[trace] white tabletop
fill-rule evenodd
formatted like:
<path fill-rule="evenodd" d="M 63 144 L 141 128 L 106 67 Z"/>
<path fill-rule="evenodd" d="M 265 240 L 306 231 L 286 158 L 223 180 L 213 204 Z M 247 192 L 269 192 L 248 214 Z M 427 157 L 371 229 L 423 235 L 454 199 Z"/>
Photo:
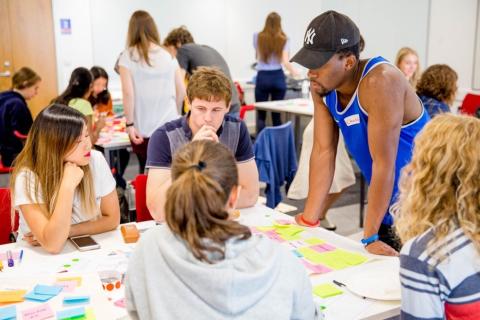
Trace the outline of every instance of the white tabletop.
<path fill-rule="evenodd" d="M 82 252 L 77 251 L 69 241 L 59 255 L 50 255 L 38 247 L 32 247 L 23 242 L 14 243 L 0 246 L 0 253 L 10 250 L 24 250 L 23 260 L 21 264 L 11 268 L 4 265 L 4 272 L 0 272 L 0 291 L 3 284 L 14 284 L 19 278 L 32 286 L 38 283 L 44 283 L 54 277 L 65 277 L 80 275 L 86 280 L 83 289 L 90 293 L 92 300 L 90 306 L 94 309 L 98 319 L 119 319 L 127 316 L 125 309 L 113 305 L 112 301 L 118 300 L 123 294 L 123 288 L 112 292 L 103 291 L 106 296 L 111 299 L 111 303 L 105 303 L 105 299 L 101 299 L 102 291 L 98 277 L 98 271 L 115 269 L 123 272 L 127 266 L 127 257 L 136 244 L 124 244 L 119 229 L 92 237 L 102 246 L 97 250 Z M 344 290 L 342 295 L 325 299 L 314 297 L 316 302 L 325 306 L 325 319 L 382 319 L 399 314 L 400 302 L 362 299 Z M 292 217 L 277 212 L 262 205 L 256 205 L 255 207 L 241 210 L 240 223 L 251 226 L 271 226 L 275 220 L 280 219 L 293 221 Z M 361 253 L 373 259 L 388 259 L 381 257 L 369 255 L 361 245 L 352 240 L 321 228 L 308 228 L 303 234 L 320 238 L 339 248 Z M 368 268 L 368 262 L 361 265 L 320 275 L 311 275 L 312 285 L 331 283 L 333 279 L 341 281 L 358 271 Z M 136 224 L 140 230 L 154 226 L 156 222 L 149 221 Z M 24 308 L 24 303 L 30 306 L 33 302 L 24 302 L 17 307 Z M 65 264 L 73 265 L 66 269 Z M 73 258 L 79 261 L 72 263 Z M 58 273 L 65 270 L 69 272 Z M 108 317 L 101 316 L 108 314 Z"/>
<path fill-rule="evenodd" d="M 313 116 L 314 106 L 312 101 L 308 99 L 304 99 L 300 98 L 300 99 L 279 100 L 275 101 L 261 102 L 256 102 L 254 105 L 256 109 L 266 110 L 270 111 L 281 112 L 289 113 L 299 115 Z"/>

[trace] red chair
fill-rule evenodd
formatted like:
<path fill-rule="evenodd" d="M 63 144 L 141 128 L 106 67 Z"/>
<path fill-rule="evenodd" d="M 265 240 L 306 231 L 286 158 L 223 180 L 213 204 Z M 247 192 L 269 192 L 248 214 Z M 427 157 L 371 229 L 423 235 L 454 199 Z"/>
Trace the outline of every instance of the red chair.
<path fill-rule="evenodd" d="M 476 95 L 474 94 L 468 93 L 465 97 L 459 109 L 459 111 L 463 114 L 476 116 L 480 118 L 480 95 Z"/>
<path fill-rule="evenodd" d="M 153 218 L 150 213 L 147 207 L 146 202 L 146 191 L 147 175 L 143 174 L 138 174 L 132 184 L 135 189 L 135 196 L 136 218 L 136 222 L 146 221 L 153 220 Z"/>
<path fill-rule="evenodd" d="M 256 110 L 255 109 L 254 105 L 243 105 L 240 107 L 240 111 L 239 115 L 240 119 L 244 120 L 245 114 L 248 111 Z"/>
<path fill-rule="evenodd" d="M 239 99 L 241 105 L 239 115 L 240 119 L 242 119 L 243 120 L 247 111 L 251 111 L 255 110 L 255 109 L 254 105 L 247 105 L 244 98 L 244 91 L 239 82 L 234 82 L 235 86 L 236 87 Z"/>
<path fill-rule="evenodd" d="M 14 227 L 12 231 L 11 216 L 11 203 L 10 190 L 7 188 L 0 188 L 0 245 L 5 244 L 12 242 L 15 238 L 12 233 L 18 230 L 19 221 L 19 217 L 17 211 L 15 214 L 15 218 Z"/>
<path fill-rule="evenodd" d="M 2 162 L 0 157 L 0 174 L 6 174 L 10 173 L 13 169 L 12 167 L 5 167 Z"/>

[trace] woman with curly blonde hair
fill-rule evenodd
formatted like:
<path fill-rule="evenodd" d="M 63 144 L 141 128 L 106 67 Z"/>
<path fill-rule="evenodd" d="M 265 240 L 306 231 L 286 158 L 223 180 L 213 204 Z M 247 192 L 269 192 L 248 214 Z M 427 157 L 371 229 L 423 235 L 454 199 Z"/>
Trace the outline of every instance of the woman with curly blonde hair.
<path fill-rule="evenodd" d="M 444 64 L 437 64 L 431 66 L 424 71 L 417 85 L 417 93 L 430 116 L 433 117 L 439 113 L 450 112 L 450 107 L 454 101 L 457 88 L 457 83 L 458 77 L 456 72 L 450 67 Z"/>
<path fill-rule="evenodd" d="M 403 171 L 401 180 L 396 225 L 398 235 L 404 245 L 400 254 L 401 268 L 400 275 L 402 286 L 402 318 L 410 319 L 480 319 L 480 147 L 480 120 L 473 117 L 448 114 L 438 116 L 427 124 L 416 138 L 412 161 Z"/>

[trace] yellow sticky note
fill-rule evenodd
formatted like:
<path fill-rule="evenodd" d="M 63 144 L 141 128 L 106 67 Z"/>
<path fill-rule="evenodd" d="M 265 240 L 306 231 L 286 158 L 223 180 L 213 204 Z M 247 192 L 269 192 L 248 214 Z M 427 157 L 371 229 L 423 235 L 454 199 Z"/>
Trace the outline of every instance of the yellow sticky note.
<path fill-rule="evenodd" d="M 336 249 L 336 250 L 329 252 L 325 254 L 329 254 L 336 259 L 342 260 L 347 264 L 350 266 L 358 265 L 363 263 L 367 261 L 368 259 L 367 257 L 361 254 L 348 251 L 341 249 Z"/>
<path fill-rule="evenodd" d="M 256 229 L 262 232 L 264 232 L 269 231 L 274 229 L 274 227 L 270 226 L 257 226 Z"/>
<path fill-rule="evenodd" d="M 334 285 L 329 283 L 324 283 L 326 284 L 321 284 L 314 287 L 313 288 L 313 293 L 317 296 L 324 298 L 332 297 L 343 293 L 343 291 L 338 288 Z"/>
<path fill-rule="evenodd" d="M 60 277 L 62 278 L 57 278 L 57 282 L 72 281 L 77 281 L 77 286 L 81 286 L 82 281 L 82 277 Z"/>
<path fill-rule="evenodd" d="M 275 226 L 276 231 L 279 235 L 288 237 L 292 237 L 298 235 L 305 230 L 304 229 L 304 228 L 300 226 L 294 225 L 280 225 L 279 227 Z"/>
<path fill-rule="evenodd" d="M 325 241 L 318 238 L 312 237 L 313 238 L 305 239 L 304 241 L 309 244 L 312 245 L 322 244 L 326 242 Z"/>
<path fill-rule="evenodd" d="M 24 300 L 23 296 L 26 294 L 27 290 L 6 290 L 4 291 L 0 291 L 0 303 L 5 303 L 20 302 L 24 301 Z"/>
<path fill-rule="evenodd" d="M 86 310 L 85 319 L 88 320 L 96 320 L 96 318 L 94 312 L 92 308 L 87 308 Z"/>

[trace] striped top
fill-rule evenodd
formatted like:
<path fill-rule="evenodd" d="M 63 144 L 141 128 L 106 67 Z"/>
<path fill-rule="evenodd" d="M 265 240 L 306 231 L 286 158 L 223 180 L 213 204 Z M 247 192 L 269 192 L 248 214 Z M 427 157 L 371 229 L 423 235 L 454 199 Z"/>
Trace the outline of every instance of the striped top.
<path fill-rule="evenodd" d="M 426 251 L 427 245 L 434 236 L 433 228 L 422 235 L 408 241 L 401 250 L 400 259 L 401 263 L 400 276 L 402 288 L 402 319 L 427 319 L 432 320 L 439 319 L 480 319 L 480 255 L 471 240 L 467 238 L 462 229 L 458 229 L 449 235 L 438 244 L 433 247 L 433 251 Z M 441 249 L 444 256 L 448 253 L 448 257 L 438 259 L 434 255 Z"/>

